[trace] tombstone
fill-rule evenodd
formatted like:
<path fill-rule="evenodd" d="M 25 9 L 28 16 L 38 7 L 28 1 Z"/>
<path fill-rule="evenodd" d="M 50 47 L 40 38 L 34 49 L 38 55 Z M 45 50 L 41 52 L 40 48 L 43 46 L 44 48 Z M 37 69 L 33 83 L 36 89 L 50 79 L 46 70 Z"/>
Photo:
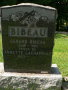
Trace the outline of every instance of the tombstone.
<path fill-rule="evenodd" d="M 52 58 L 53 49 L 54 43 L 54 36 L 56 21 L 56 9 L 54 8 L 40 5 L 25 3 L 27 4 L 20 4 L 12 6 L 2 7 L 1 9 L 1 13 L 2 19 L 1 17 L 2 25 L 2 35 L 3 51 L 4 63 L 4 67 L 5 71 L 9 71 L 22 72 L 40 72 L 44 71 L 45 72 L 49 72 L 51 68 Z"/>

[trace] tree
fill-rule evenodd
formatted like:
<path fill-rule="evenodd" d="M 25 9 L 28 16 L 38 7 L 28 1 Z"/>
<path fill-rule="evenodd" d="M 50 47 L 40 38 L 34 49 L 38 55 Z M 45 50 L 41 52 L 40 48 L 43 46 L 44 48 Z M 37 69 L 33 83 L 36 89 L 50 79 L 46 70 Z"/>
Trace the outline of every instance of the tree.
<path fill-rule="evenodd" d="M 17 0 L 0 0 L 0 6 L 11 5 L 16 4 Z"/>

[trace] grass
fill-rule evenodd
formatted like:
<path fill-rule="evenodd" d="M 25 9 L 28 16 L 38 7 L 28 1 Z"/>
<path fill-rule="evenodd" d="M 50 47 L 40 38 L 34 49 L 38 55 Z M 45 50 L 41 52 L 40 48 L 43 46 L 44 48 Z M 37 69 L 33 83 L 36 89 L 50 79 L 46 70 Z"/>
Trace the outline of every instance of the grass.
<path fill-rule="evenodd" d="M 68 76 L 68 35 L 64 34 L 56 34 L 55 37 L 55 45 L 53 51 L 53 55 L 52 60 L 53 58 L 52 63 L 53 63 L 57 64 L 63 76 Z"/>
<path fill-rule="evenodd" d="M 55 45 L 53 51 L 52 63 L 57 64 L 59 68 L 61 73 L 62 73 L 63 76 L 68 76 L 68 35 L 64 34 L 56 34 L 55 37 Z M 3 62 L 2 47 L 2 38 L 0 33 L 0 62 Z"/>

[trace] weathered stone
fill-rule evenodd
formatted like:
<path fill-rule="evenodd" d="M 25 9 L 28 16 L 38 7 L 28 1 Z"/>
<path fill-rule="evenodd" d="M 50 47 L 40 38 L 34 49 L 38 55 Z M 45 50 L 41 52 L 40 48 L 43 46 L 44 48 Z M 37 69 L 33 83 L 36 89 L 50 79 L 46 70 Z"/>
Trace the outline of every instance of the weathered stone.
<path fill-rule="evenodd" d="M 2 89 L 3 90 L 61 90 L 62 80 L 62 76 L 59 71 L 56 65 L 54 63 L 51 68 L 52 72 L 49 74 L 34 73 L 19 73 L 11 72 L 13 73 L 9 72 L 4 72 L 4 70 L 3 63 L 0 63 L 0 90 Z"/>

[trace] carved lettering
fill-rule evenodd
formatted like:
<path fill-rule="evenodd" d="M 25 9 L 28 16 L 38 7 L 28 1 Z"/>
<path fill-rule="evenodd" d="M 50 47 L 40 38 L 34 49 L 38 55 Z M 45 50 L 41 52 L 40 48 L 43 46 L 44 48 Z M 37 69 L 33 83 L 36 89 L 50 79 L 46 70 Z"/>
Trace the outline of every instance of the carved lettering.
<path fill-rule="evenodd" d="M 13 27 L 9 27 L 9 31 L 8 35 L 11 36 L 24 37 L 47 37 L 48 35 L 47 36 L 48 32 L 48 28 L 47 27 L 45 28 L 29 28 L 21 27 L 17 26 L 19 27 L 11 26 Z"/>

